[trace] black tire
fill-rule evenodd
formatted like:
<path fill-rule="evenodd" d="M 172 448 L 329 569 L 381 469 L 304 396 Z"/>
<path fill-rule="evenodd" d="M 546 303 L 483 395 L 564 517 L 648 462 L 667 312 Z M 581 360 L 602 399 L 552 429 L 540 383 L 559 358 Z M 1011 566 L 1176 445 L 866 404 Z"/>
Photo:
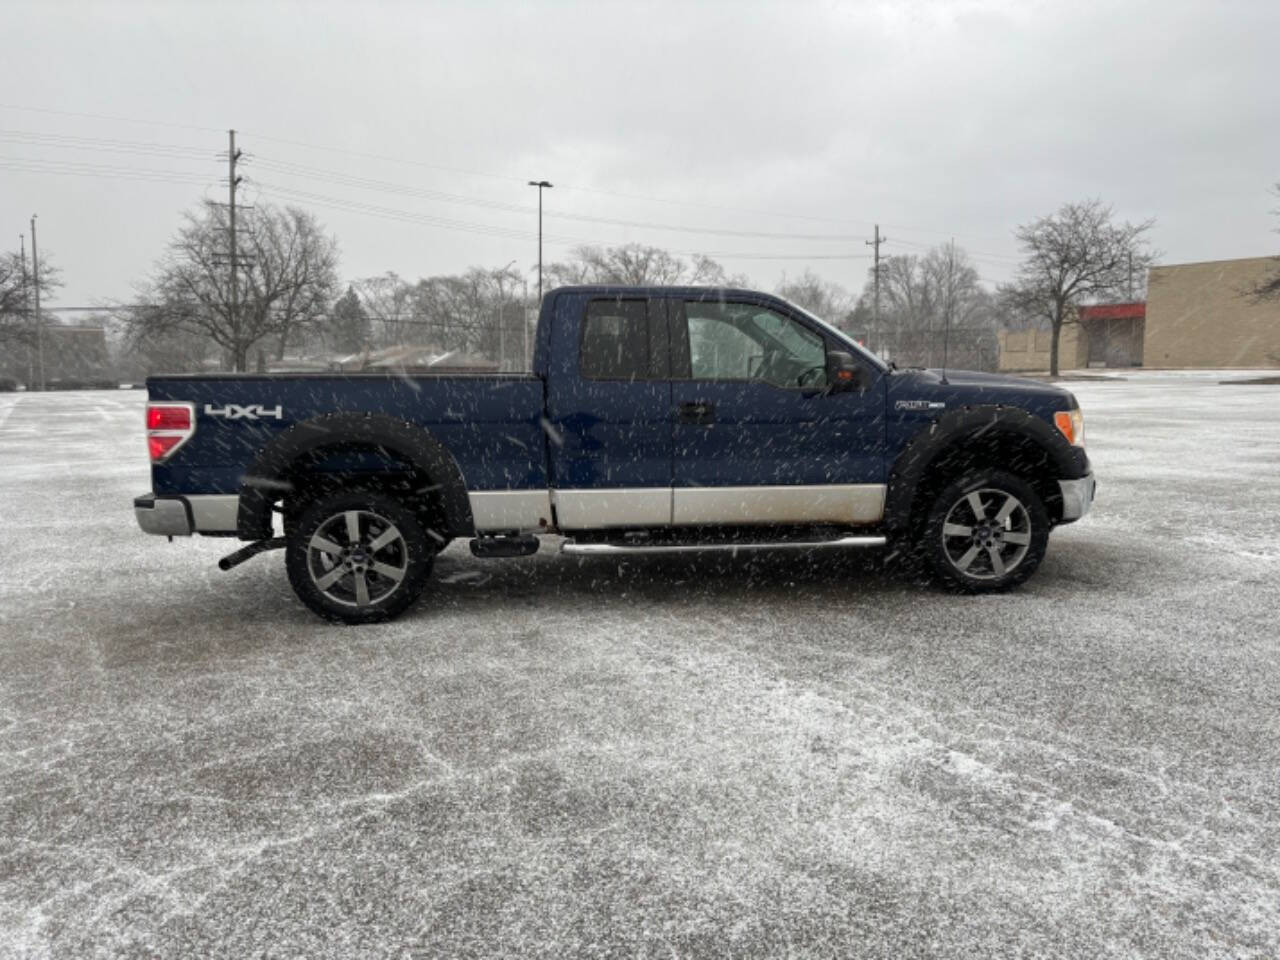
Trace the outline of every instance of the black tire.
<path fill-rule="evenodd" d="M 936 578 L 946 585 L 971 593 L 998 592 L 1022 584 L 1036 571 L 1046 552 L 1050 523 L 1043 502 L 1030 485 L 1012 473 L 993 469 L 978 469 L 964 475 L 941 491 L 929 509 L 923 533 L 923 551 Z"/>
<path fill-rule="evenodd" d="M 433 565 L 436 549 L 415 513 L 393 497 L 375 491 L 347 491 L 318 496 L 302 509 L 286 544 L 285 561 L 290 582 L 299 599 L 320 617 L 332 622 L 355 624 L 389 621 L 401 614 L 419 598 Z M 352 539 L 352 515 L 358 536 Z"/>

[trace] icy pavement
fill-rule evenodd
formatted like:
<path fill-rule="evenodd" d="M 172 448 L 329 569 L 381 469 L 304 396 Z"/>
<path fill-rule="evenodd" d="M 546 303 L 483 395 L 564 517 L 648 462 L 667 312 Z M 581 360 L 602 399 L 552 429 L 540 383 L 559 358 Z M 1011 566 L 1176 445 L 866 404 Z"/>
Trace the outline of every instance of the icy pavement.
<path fill-rule="evenodd" d="M 1101 490 L 1093 516 L 1055 534 L 1043 570 L 1017 594 L 960 599 L 886 578 L 861 558 L 571 560 L 547 551 L 523 561 L 475 560 L 458 544 L 440 559 L 435 588 L 394 625 L 349 630 L 321 625 L 292 598 L 277 553 L 222 574 L 213 566 L 230 541 L 164 542 L 135 530 L 130 499 L 147 488 L 139 392 L 0 396 L 0 954 L 7 957 L 494 956 L 1274 957 L 1280 945 L 1280 386 L 1217 386 L 1217 377 L 1141 377 L 1068 385 L 1082 400 Z"/>

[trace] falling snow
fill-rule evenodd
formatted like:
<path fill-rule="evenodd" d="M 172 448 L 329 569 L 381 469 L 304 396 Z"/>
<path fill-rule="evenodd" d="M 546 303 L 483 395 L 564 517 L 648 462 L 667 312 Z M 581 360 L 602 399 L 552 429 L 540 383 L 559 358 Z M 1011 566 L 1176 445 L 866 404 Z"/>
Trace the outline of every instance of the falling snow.
<path fill-rule="evenodd" d="M 442 555 L 424 600 L 397 623 L 353 629 L 321 625 L 291 594 L 277 553 L 220 574 L 214 564 L 235 542 L 202 538 L 170 544 L 137 531 L 129 501 L 148 487 L 139 392 L 0 395 L 0 731 L 0 953 L 14 957 L 137 956 L 889 956 L 1269 957 L 1280 953 L 1280 446 L 1278 386 L 1217 384 L 1232 375 L 1135 373 L 1126 379 L 1068 384 L 1084 406 L 1100 494 L 1092 515 L 1057 532 L 1038 576 L 1013 594 L 965 599 L 882 575 L 870 556 L 569 559 L 550 549 L 520 560 L 477 560 L 458 542 Z"/>

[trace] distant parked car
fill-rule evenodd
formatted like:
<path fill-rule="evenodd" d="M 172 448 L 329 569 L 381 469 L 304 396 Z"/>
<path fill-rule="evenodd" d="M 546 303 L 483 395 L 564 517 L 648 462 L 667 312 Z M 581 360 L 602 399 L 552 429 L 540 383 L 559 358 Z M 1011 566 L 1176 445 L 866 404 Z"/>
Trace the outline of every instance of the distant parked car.
<path fill-rule="evenodd" d="M 108 389 L 113 390 L 119 388 L 116 380 L 101 378 L 63 378 L 48 381 L 47 390 L 89 390 Z"/>
<path fill-rule="evenodd" d="M 18 384 L 16 380 L 8 378 L 0 378 L 0 392 L 12 392 L 18 390 Z"/>

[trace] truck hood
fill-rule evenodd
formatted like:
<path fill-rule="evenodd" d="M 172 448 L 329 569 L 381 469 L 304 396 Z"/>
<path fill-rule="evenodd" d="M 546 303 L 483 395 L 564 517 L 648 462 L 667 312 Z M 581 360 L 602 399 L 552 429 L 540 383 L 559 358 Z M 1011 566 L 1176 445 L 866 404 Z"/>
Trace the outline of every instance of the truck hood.
<path fill-rule="evenodd" d="M 1053 411 L 1078 407 L 1076 399 L 1069 391 L 1057 385 L 1038 380 L 992 373 L 947 369 L 944 381 L 942 371 L 937 369 L 908 369 L 894 372 L 888 379 L 888 397 L 890 411 L 929 406 L 934 412 L 962 405 L 994 404 L 1019 407 L 1052 422 Z"/>

